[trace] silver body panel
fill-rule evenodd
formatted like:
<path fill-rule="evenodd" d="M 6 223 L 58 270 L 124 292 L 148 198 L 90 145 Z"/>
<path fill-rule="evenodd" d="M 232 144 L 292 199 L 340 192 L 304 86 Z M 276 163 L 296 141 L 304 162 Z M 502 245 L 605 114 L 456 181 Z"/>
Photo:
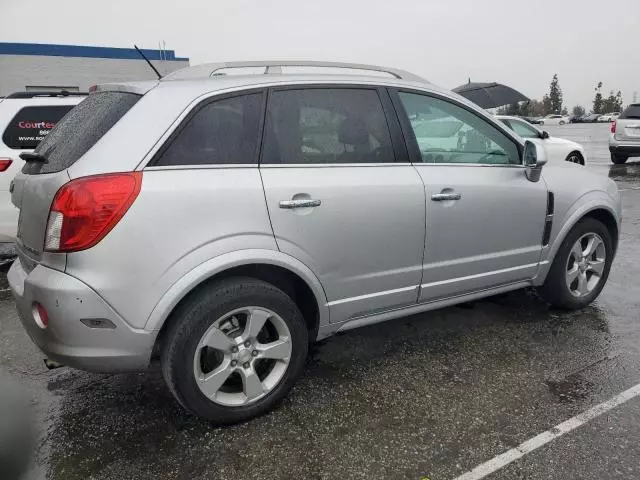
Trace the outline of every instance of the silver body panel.
<path fill-rule="evenodd" d="M 236 91 L 282 85 L 329 84 L 398 87 L 433 93 L 461 104 L 521 144 L 523 143 L 490 115 L 456 94 L 423 82 L 371 77 L 269 74 L 100 86 L 98 91 L 113 90 L 145 93 L 141 100 L 83 156 L 68 169 L 53 175 L 18 175 L 12 200 L 26 220 L 19 242 L 25 258 L 15 262 L 8 277 L 26 328 L 44 352 L 80 368 L 102 371 L 145 368 L 160 330 L 176 304 L 203 281 L 238 265 L 266 264 L 285 268 L 308 284 L 320 312 L 317 339 L 335 332 L 543 282 L 551 261 L 568 230 L 589 210 L 604 209 L 620 222 L 620 198 L 614 183 L 575 165 L 546 165 L 538 182 L 527 181 L 524 168 L 518 165 L 495 166 L 428 164 L 290 165 L 225 165 L 170 167 L 146 166 L 153 156 L 189 112 L 205 98 Z M 49 207 L 57 189 L 72 178 L 131 170 L 143 170 L 142 190 L 126 214 L 103 240 L 88 250 L 66 254 L 41 253 Z M 64 315 L 52 315 L 55 328 L 34 331 L 31 301 L 39 301 L 51 309 L 62 296 Z M 549 245 L 542 246 L 548 189 L 556 194 L 556 211 Z M 116 326 L 117 335 L 79 323 L 87 315 L 110 319 Z M 448 194 L 451 190 L 461 194 L 459 200 L 431 201 L 432 195 Z M 69 332 L 69 342 L 61 342 L 55 331 Z M 79 307 L 73 296 L 87 299 L 87 305 Z M 320 201 L 300 206 L 289 202 Z"/>

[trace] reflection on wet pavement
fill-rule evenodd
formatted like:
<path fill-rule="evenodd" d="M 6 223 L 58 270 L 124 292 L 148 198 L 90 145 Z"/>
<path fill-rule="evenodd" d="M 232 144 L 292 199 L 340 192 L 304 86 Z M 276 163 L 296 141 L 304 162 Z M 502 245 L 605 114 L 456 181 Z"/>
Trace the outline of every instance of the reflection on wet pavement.
<path fill-rule="evenodd" d="M 640 177 L 640 162 L 632 162 L 630 158 L 627 163 L 617 165 L 613 164 L 610 166 L 609 175 L 610 178 L 623 180 L 626 179 L 636 178 Z"/>

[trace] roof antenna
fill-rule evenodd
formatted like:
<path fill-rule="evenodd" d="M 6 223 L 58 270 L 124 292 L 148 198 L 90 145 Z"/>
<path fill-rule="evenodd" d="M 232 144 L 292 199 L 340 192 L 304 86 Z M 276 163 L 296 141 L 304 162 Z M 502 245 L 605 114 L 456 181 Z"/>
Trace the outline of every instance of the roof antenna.
<path fill-rule="evenodd" d="M 155 72 L 158 77 L 159 80 L 162 79 L 162 76 L 149 60 L 139 48 L 134 43 L 134 47 L 137 51 L 148 64 L 153 71 Z"/>

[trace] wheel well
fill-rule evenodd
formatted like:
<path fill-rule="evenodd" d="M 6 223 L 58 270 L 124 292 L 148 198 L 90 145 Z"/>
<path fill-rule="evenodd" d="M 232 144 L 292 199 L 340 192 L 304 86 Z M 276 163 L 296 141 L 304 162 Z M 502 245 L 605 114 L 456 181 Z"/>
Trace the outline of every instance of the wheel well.
<path fill-rule="evenodd" d="M 196 286 L 180 300 L 169 315 L 160 330 L 156 339 L 154 350 L 154 356 L 159 355 L 159 348 L 162 343 L 164 335 L 171 321 L 172 313 L 191 296 L 205 288 L 213 282 L 233 277 L 249 277 L 261 280 L 271 284 L 285 292 L 297 305 L 305 320 L 309 333 L 309 340 L 312 341 L 316 338 L 319 326 L 319 308 L 316 298 L 308 284 L 299 276 L 283 267 L 267 264 L 251 264 L 231 268 L 206 279 Z"/>
<path fill-rule="evenodd" d="M 575 154 L 579 156 L 581 160 L 579 164 L 584 165 L 584 157 L 580 151 L 576 150 L 572 151 L 567 155 L 566 161 L 570 156 L 571 156 Z"/>
<path fill-rule="evenodd" d="M 617 223 L 615 218 L 608 210 L 602 209 L 597 209 L 587 213 L 584 218 L 590 217 L 594 218 L 604 224 L 607 228 L 611 235 L 614 249 L 614 254 L 617 250 L 618 236 L 618 228 Z"/>

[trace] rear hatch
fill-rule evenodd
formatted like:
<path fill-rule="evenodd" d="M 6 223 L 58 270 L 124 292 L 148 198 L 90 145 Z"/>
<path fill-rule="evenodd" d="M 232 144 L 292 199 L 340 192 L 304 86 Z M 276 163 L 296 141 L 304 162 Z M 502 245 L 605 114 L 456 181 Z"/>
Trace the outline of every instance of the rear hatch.
<path fill-rule="evenodd" d="M 618 118 L 616 125 L 615 136 L 616 140 L 640 142 L 640 104 L 631 104 L 626 108 Z"/>
<path fill-rule="evenodd" d="M 91 94 L 64 117 L 37 147 L 13 182 L 12 201 L 20 210 L 17 237 L 17 244 L 23 265 L 31 265 L 41 260 L 49 212 L 53 200 L 59 188 L 70 180 L 67 169 L 90 150 L 136 103 L 141 97 L 137 94 L 125 92 L 108 91 Z"/>

